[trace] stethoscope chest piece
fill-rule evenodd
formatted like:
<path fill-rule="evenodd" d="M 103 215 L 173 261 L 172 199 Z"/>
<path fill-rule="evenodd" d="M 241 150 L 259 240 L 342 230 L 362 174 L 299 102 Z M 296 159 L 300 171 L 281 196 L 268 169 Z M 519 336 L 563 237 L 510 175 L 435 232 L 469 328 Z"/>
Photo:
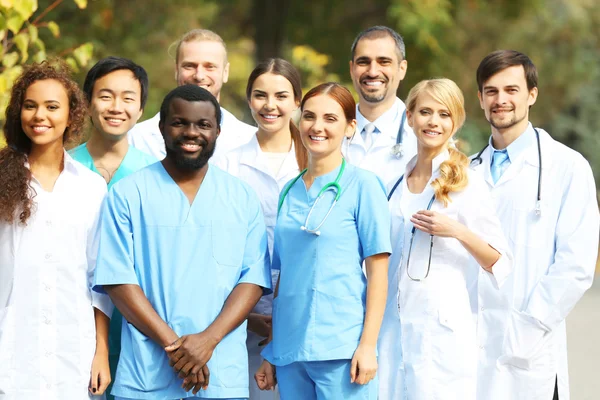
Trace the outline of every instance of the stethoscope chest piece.
<path fill-rule="evenodd" d="M 397 143 L 393 145 L 390 152 L 392 153 L 390 154 L 394 156 L 398 159 L 400 159 L 404 154 L 402 143 Z"/>

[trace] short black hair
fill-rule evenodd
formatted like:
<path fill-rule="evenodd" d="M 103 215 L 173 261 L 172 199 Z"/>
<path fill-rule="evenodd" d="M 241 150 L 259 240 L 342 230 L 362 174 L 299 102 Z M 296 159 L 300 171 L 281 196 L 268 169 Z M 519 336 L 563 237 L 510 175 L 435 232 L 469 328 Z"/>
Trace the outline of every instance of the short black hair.
<path fill-rule="evenodd" d="M 378 25 L 377 26 L 373 26 L 359 33 L 355 39 L 351 47 L 351 61 L 355 61 L 354 60 L 356 49 L 358 42 L 362 39 L 376 39 L 384 37 L 389 37 L 393 39 L 395 43 L 398 56 L 400 61 L 404 60 L 406 57 L 405 43 L 402 37 L 399 33 L 392 29 L 386 26 Z"/>
<path fill-rule="evenodd" d="M 188 84 L 177 87 L 167 94 L 162 103 L 160 109 L 160 123 L 164 122 L 168 113 L 171 104 L 173 100 L 179 98 L 191 102 L 206 101 L 210 102 L 214 105 L 215 111 L 216 122 L 219 129 L 221 124 L 221 108 L 216 98 L 207 90 L 198 86 L 190 84 Z"/>
<path fill-rule="evenodd" d="M 523 53 L 513 50 L 498 50 L 489 54 L 482 60 L 477 69 L 476 76 L 479 92 L 482 92 L 484 83 L 494 75 L 507 68 L 514 66 L 523 66 L 528 90 L 531 90 L 538 86 L 538 75 L 537 70 L 531 59 Z"/>
<path fill-rule="evenodd" d="M 147 73 L 144 68 L 130 60 L 122 57 L 109 56 L 98 61 L 88 72 L 84 82 L 83 89 L 88 103 L 91 103 L 95 82 L 99 79 L 115 71 L 122 70 L 130 70 L 139 82 L 141 87 L 141 105 L 140 109 L 144 109 L 148 95 L 149 81 Z"/>

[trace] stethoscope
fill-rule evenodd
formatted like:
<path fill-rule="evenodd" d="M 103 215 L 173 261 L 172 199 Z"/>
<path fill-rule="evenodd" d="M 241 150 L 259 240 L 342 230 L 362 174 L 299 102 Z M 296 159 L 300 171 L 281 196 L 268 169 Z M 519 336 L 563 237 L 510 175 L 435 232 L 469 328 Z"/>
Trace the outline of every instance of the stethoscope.
<path fill-rule="evenodd" d="M 541 195 L 542 173 L 542 155 L 541 150 L 540 137 L 538 129 L 534 127 L 534 132 L 535 130 L 537 144 L 539 165 L 538 174 L 537 199 L 535 209 L 535 214 L 540 217 L 541 213 Z M 476 165 L 480 165 L 484 162 L 481 156 L 485 150 L 489 147 L 489 143 L 486 146 L 482 148 L 480 152 L 471 160 L 471 166 L 475 166 L 474 163 L 476 161 L 479 163 Z"/>
<path fill-rule="evenodd" d="M 396 139 L 396 143 L 392 146 L 390 150 L 390 154 L 398 159 L 404 156 L 403 141 L 403 132 L 406 119 L 406 110 L 404 110 L 401 119 L 400 125 L 397 134 Z M 346 155 L 349 155 L 349 148 L 351 140 L 348 140 L 346 146 Z"/>
<path fill-rule="evenodd" d="M 407 262 L 406 271 L 407 275 L 411 280 L 416 281 L 421 281 L 427 278 L 429 274 L 431 265 L 432 254 L 434 234 L 430 234 L 430 241 L 428 263 L 427 269 L 425 275 L 421 278 L 414 278 L 410 273 L 410 260 L 412 251 L 413 243 L 416 231 L 416 227 L 413 225 L 411 232 L 411 236 L 407 258 Z M 388 201 L 390 200 L 393 194 L 404 178 L 403 174 L 396 182 L 388 195 Z M 427 210 L 431 210 L 432 205 L 435 200 L 435 193 L 428 203 Z"/>
<path fill-rule="evenodd" d="M 342 164 L 335 180 L 326 184 L 319 192 L 313 204 L 310 208 L 304 224 L 299 228 L 302 230 L 320 237 L 321 232 L 319 230 L 329 216 L 341 195 L 341 189 L 339 182 L 345 169 L 346 163 L 345 159 L 342 157 Z M 327 190 L 335 190 L 336 194 L 333 202 L 324 218 L 314 229 L 310 229 L 308 226 L 309 219 L 315 207 Z M 278 215 L 285 198 L 293 186 L 307 171 L 305 168 L 297 177 L 293 179 L 290 183 L 284 190 L 278 204 Z"/>

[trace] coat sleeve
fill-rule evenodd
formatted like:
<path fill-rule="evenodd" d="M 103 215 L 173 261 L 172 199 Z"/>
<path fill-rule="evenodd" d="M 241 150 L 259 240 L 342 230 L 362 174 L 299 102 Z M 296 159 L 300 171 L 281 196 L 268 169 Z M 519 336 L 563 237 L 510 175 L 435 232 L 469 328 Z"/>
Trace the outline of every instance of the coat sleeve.
<path fill-rule="evenodd" d="M 566 184 L 562 193 L 562 200 L 556 225 L 554 246 L 555 248 L 554 261 L 550 266 L 546 275 L 542 276 L 529 297 L 529 301 L 524 313 L 533 318 L 540 325 L 548 331 L 555 329 L 567 316 L 586 291 L 592 285 L 598 252 L 600 222 L 596 193 L 596 188 L 591 168 L 585 159 L 579 155 L 578 161 L 565 178 Z"/>

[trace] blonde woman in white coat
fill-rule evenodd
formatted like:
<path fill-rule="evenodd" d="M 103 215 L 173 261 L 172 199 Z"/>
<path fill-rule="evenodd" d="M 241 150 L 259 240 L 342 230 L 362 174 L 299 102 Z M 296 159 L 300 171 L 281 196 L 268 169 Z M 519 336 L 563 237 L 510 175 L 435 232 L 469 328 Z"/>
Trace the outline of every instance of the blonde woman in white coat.
<path fill-rule="evenodd" d="M 249 77 L 246 92 L 251 112 L 258 126 L 258 132 L 249 142 L 217 159 L 214 164 L 248 183 L 256 192 L 260 199 L 267 229 L 269 250 L 272 257 L 274 227 L 276 223 L 279 194 L 285 184 L 298 175 L 307 165 L 307 152 L 300 140 L 298 131 L 291 121 L 292 115 L 299 105 L 302 96 L 300 74 L 289 62 L 278 58 L 271 58 L 257 65 Z M 247 342 L 249 361 L 250 400 L 273 400 L 279 397 L 274 391 L 261 391 L 257 386 L 253 375 L 263 361 L 260 343 L 268 338 L 271 324 L 272 295 L 263 296 L 250 315 L 248 321 L 248 338 Z M 278 272 L 272 271 L 273 286 L 277 282 Z"/>
<path fill-rule="evenodd" d="M 476 396 L 478 348 L 477 339 L 477 312 L 479 295 L 477 283 L 481 280 L 491 281 L 496 288 L 502 285 L 512 268 L 511 257 L 490 195 L 484 181 L 469 170 L 467 157 L 453 146 L 454 136 L 465 121 L 464 99 L 461 91 L 453 81 L 446 79 L 435 79 L 420 82 L 410 91 L 407 101 L 407 120 L 417 138 L 418 153 L 407 165 L 404 176 L 388 188 L 389 202 L 392 218 L 392 255 L 390 259 L 389 294 L 379 345 L 380 363 L 380 399 L 443 400 L 472 400 Z"/>

